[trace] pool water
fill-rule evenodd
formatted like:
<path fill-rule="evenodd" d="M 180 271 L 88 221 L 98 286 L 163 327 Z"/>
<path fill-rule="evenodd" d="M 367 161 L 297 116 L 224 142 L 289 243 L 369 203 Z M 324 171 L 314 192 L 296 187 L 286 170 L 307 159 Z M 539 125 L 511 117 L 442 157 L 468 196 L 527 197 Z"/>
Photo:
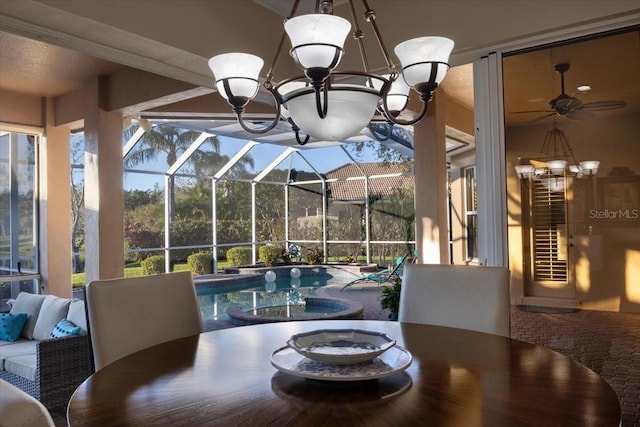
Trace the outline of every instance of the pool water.
<path fill-rule="evenodd" d="M 299 279 L 279 278 L 274 282 L 267 282 L 263 279 L 251 279 L 247 281 L 239 281 L 231 290 L 228 285 L 218 290 L 209 286 L 205 287 L 197 287 L 197 294 L 202 320 L 230 320 L 226 312 L 229 306 L 239 306 L 244 310 L 280 306 L 299 306 L 304 303 L 304 299 L 309 296 L 314 296 L 317 288 L 324 286 L 331 282 L 330 276 L 303 276 Z"/>

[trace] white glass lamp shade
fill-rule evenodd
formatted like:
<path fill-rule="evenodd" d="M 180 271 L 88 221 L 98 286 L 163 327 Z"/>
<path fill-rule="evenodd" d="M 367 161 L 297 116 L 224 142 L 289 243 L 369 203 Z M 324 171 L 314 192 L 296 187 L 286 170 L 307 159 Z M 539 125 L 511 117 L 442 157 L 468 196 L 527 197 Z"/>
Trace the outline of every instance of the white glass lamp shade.
<path fill-rule="evenodd" d="M 534 180 L 538 180 L 540 179 L 547 174 L 547 169 L 545 168 L 539 167 L 535 167 L 531 176 L 532 179 Z"/>
<path fill-rule="evenodd" d="M 401 111 L 407 106 L 410 88 L 404 80 L 402 76 L 399 76 L 391 85 L 386 97 L 387 105 L 389 111 Z M 377 79 L 372 79 L 372 84 L 376 90 L 381 90 L 384 81 Z M 389 73 L 381 76 L 387 79 L 391 78 L 390 77 Z"/>
<path fill-rule="evenodd" d="M 307 84 L 306 82 L 298 81 L 292 81 L 280 85 L 276 88 L 281 97 L 284 99 L 286 95 L 295 90 L 297 90 L 305 87 Z M 286 107 L 286 105 L 282 105 L 281 111 L 281 115 L 284 119 L 288 119 L 290 117 L 290 113 Z"/>
<path fill-rule="evenodd" d="M 552 160 L 547 162 L 547 164 L 552 174 L 560 175 L 563 174 L 567 164 L 567 161 L 563 160 Z"/>
<path fill-rule="evenodd" d="M 305 69 L 314 68 L 327 68 L 332 69 L 336 67 L 339 61 L 346 37 L 351 28 L 350 22 L 338 16 L 323 14 L 309 14 L 293 17 L 285 22 L 284 27 L 292 46 L 291 54 L 298 63 Z"/>
<path fill-rule="evenodd" d="M 429 81 L 431 73 L 432 67 L 438 67 L 436 77 L 434 83 L 439 84 L 444 78 L 448 70 L 448 66 L 444 65 L 448 62 L 449 56 L 454 46 L 454 42 L 448 38 L 440 37 L 422 37 L 405 41 L 397 45 L 394 50 L 402 65 L 404 78 L 407 84 L 412 87 L 418 84 Z"/>
<path fill-rule="evenodd" d="M 313 138 L 323 141 L 342 141 L 360 132 L 372 119 L 380 98 L 377 90 L 367 87 L 355 85 L 334 85 L 329 89 L 328 98 L 327 116 L 323 119 L 319 117 L 316 106 L 316 97 L 313 88 L 307 88 L 291 92 L 284 100 L 286 107 L 297 126 Z"/>
<path fill-rule="evenodd" d="M 256 95 L 258 89 L 260 72 L 264 63 L 260 57 L 254 55 L 243 53 L 228 53 L 217 55 L 208 60 L 208 64 L 216 80 L 216 86 L 219 92 L 228 99 L 231 97 L 245 97 L 251 99 Z M 229 94 L 225 88 L 224 81 L 227 81 L 230 89 Z"/>
<path fill-rule="evenodd" d="M 553 192 L 563 192 L 565 188 L 565 181 L 564 177 L 553 177 L 547 179 L 544 184 L 546 189 L 547 188 Z"/>
<path fill-rule="evenodd" d="M 519 178 L 524 179 L 530 178 L 534 172 L 534 168 L 535 169 L 533 165 L 516 165 L 515 168 L 517 174 Z"/>
<path fill-rule="evenodd" d="M 594 161 L 584 161 L 580 162 L 580 167 L 583 174 L 588 175 L 595 175 L 597 172 L 599 167 L 600 161 L 592 160 Z"/>

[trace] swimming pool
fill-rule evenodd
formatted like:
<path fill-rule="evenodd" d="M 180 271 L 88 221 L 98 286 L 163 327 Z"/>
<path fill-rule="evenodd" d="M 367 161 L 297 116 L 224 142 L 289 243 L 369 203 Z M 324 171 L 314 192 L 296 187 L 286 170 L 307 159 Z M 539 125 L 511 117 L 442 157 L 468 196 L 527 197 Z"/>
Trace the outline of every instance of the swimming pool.
<path fill-rule="evenodd" d="M 285 277 L 278 277 L 275 282 L 267 282 L 261 277 L 244 280 L 240 280 L 221 286 L 196 286 L 198 300 L 200 307 L 201 316 L 203 320 L 229 320 L 227 313 L 227 308 L 233 306 L 239 306 L 244 310 L 274 306 L 298 305 L 304 302 L 306 297 L 315 295 L 316 289 L 334 282 L 331 275 L 313 276 L 303 276 L 298 279 L 293 279 Z"/>

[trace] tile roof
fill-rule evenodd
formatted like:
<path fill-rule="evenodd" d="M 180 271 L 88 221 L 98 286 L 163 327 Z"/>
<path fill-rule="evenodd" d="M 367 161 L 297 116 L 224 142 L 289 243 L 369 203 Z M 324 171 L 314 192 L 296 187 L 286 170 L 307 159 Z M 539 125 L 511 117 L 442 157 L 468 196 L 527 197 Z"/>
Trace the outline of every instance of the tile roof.
<path fill-rule="evenodd" d="M 354 164 L 347 164 L 328 172 L 325 177 L 328 179 L 338 179 L 368 176 L 384 175 L 400 173 L 404 174 L 408 174 L 412 172 L 411 168 L 408 164 L 392 163 L 359 163 L 358 165 Z M 352 201 L 361 201 L 366 199 L 364 179 L 358 179 L 355 180 L 331 182 L 327 185 L 330 191 L 329 200 Z M 397 176 L 369 179 L 369 190 L 370 196 L 378 196 L 383 197 L 392 195 L 397 189 L 409 189 L 413 192 L 413 184 L 414 178 L 412 174 L 409 176 Z"/>

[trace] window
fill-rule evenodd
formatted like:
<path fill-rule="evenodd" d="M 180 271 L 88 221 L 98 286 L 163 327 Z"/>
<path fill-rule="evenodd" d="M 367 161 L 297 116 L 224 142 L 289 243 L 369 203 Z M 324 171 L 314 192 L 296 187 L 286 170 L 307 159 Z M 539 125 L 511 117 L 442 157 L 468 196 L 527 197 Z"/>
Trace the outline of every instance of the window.
<path fill-rule="evenodd" d="M 466 238 L 466 253 L 467 261 L 478 261 L 478 242 L 477 238 L 478 234 L 477 194 L 476 175 L 475 166 L 464 168 L 463 171 L 465 189 L 464 195 Z"/>
<path fill-rule="evenodd" d="M 37 177 L 37 160 L 38 139 L 37 135 L 6 131 L 0 131 L 0 301 L 16 297 L 20 291 L 38 293 L 38 277 L 20 276 L 18 281 L 18 274 L 30 274 L 35 275 L 39 274 L 38 251 Z"/>

